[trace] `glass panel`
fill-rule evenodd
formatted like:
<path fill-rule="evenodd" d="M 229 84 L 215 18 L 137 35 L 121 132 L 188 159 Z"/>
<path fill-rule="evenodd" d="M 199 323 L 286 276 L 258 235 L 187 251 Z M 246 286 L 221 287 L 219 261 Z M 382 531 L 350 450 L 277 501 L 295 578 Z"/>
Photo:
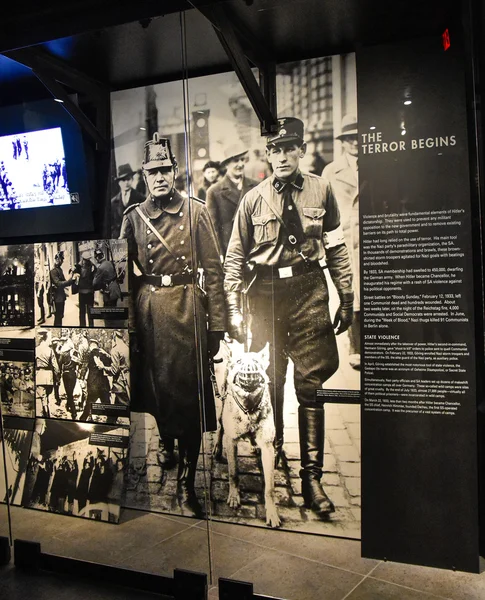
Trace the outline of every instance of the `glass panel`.
<path fill-rule="evenodd" d="M 358 211 L 356 94 L 355 55 L 342 55 L 277 65 L 278 118 L 298 118 L 280 122 L 270 154 L 257 117 L 234 71 L 187 79 L 187 102 L 190 126 L 191 176 L 195 193 L 204 199 L 219 240 L 224 264 L 230 338 L 227 334 L 214 363 L 218 431 L 205 434 L 210 498 L 213 586 L 220 576 L 253 582 L 257 593 L 289 598 L 301 595 L 303 569 L 307 588 L 321 581 L 322 562 L 346 566 L 346 554 L 359 555 L 361 545 L 343 540 L 332 561 L 321 557 L 333 547 L 328 536 L 360 539 L 360 351 L 358 289 Z M 195 32 L 206 26 L 191 15 L 187 34 L 188 65 L 197 64 Z M 341 303 L 340 321 L 352 328 L 335 336 L 332 324 Z M 349 575 L 349 582 L 334 581 L 343 590 L 356 579 Z M 293 245 L 290 236 L 301 235 Z M 313 596 L 322 597 L 320 586 Z M 349 274 L 354 269 L 354 288 Z"/>
<path fill-rule="evenodd" d="M 192 284 L 191 268 L 196 251 L 192 243 L 193 226 L 198 212 L 188 205 L 182 65 L 171 64 L 178 81 L 116 92 L 111 97 L 113 138 L 110 240 L 69 241 L 35 244 L 36 327 L 31 336 L 35 341 L 36 375 L 36 417 L 27 433 L 7 430 L 6 443 L 29 437 L 23 474 L 24 491 L 15 496 L 24 507 L 12 507 L 14 537 L 41 542 L 43 552 L 169 576 L 176 567 L 209 573 L 208 537 L 204 519 L 206 493 L 203 458 L 200 454 L 201 423 L 211 418 L 204 413 L 199 385 L 199 345 L 195 334 L 196 304 L 202 305 L 203 297 Z M 180 15 L 175 14 L 153 22 L 152 27 L 170 28 L 181 47 Z M 180 47 L 172 51 L 181 58 Z M 141 216 L 133 206 L 141 206 Z"/>

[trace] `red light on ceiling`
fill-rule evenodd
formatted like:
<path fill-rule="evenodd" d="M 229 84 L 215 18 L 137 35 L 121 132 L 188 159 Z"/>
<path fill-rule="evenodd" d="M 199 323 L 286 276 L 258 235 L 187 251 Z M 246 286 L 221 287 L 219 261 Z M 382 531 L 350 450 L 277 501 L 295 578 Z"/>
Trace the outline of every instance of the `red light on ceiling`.
<path fill-rule="evenodd" d="M 449 49 L 451 44 L 450 43 L 450 39 L 449 32 L 448 28 L 443 32 L 442 37 L 443 47 L 445 51 Z"/>

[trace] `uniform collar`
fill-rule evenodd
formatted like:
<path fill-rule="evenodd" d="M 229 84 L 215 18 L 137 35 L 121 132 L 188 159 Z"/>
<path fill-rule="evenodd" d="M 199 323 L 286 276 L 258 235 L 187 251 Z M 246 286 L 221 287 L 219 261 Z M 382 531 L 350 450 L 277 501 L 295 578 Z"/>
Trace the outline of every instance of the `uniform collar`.
<path fill-rule="evenodd" d="M 183 205 L 184 199 L 175 189 L 172 194 L 172 197 L 168 205 L 163 208 L 159 208 L 152 199 L 150 195 L 142 205 L 148 217 L 154 219 L 159 217 L 165 212 L 171 214 L 175 214 L 179 212 Z"/>
<path fill-rule="evenodd" d="M 300 191 L 303 189 L 304 179 L 302 173 L 298 172 L 294 180 L 290 182 L 285 182 L 279 179 L 275 176 L 273 179 L 272 184 L 273 188 L 278 194 L 283 192 L 288 185 Z"/>

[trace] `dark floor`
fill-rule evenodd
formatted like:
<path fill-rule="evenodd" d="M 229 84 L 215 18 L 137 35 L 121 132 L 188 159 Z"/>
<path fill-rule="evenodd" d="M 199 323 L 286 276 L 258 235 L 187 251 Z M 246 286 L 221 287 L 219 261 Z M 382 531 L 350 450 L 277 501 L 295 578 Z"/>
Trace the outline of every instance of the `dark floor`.
<path fill-rule="evenodd" d="M 0 568 L 0 598 L 7 600 L 23 600 L 27 599 L 38 600 L 132 600 L 163 600 L 162 596 L 125 588 L 113 586 L 106 586 L 99 582 L 95 584 L 91 582 L 73 581 L 72 578 L 46 574 L 32 573 L 17 570 L 12 566 Z"/>
<path fill-rule="evenodd" d="M 124 510 L 121 525 L 113 525 L 41 512 L 13 508 L 13 537 L 41 542 L 43 551 L 172 577 L 174 568 L 188 569 L 212 574 L 211 600 L 217 599 L 216 581 L 221 576 L 254 583 L 255 593 L 292 600 L 429 600 L 438 598 L 452 600 L 485 600 L 485 573 L 474 575 L 360 558 L 360 545 L 359 541 L 278 531 L 224 523 L 212 523 L 208 531 L 206 523 L 178 517 Z M 0 569 L 0 599 L 57 600 L 147 598 L 154 597 L 138 592 L 103 588 L 100 584 L 78 584 L 56 577 L 50 577 L 40 582 L 32 576 L 19 575 L 11 568 Z M 5 535 L 5 519 L 0 520 L 0 535 Z"/>

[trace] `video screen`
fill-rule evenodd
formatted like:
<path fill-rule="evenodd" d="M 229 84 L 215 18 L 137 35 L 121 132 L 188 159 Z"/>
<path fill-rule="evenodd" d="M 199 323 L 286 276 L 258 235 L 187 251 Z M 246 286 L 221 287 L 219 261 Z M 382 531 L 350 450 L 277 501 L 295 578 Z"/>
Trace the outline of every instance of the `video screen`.
<path fill-rule="evenodd" d="M 53 206 L 72 204 L 71 195 L 69 190 L 64 149 L 61 127 L 52 128 L 0 137 L 0 211 Z"/>

